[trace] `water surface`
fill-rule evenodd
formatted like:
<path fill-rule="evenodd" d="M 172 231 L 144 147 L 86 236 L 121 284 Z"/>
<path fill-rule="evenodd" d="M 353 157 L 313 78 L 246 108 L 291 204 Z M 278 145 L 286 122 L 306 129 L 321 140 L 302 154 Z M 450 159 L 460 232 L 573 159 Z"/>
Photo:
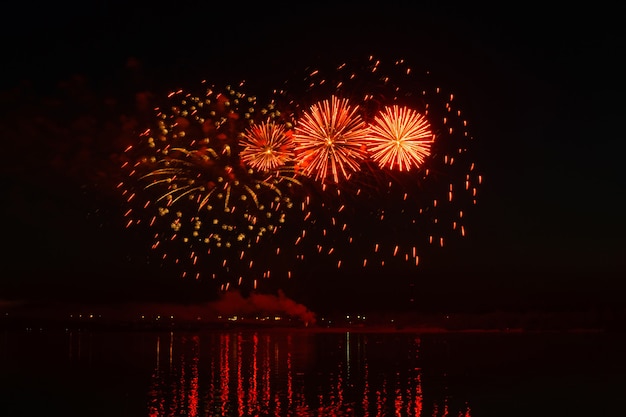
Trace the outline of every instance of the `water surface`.
<path fill-rule="evenodd" d="M 408 332 L 316 331 L 280 329 L 199 331 L 49 331 L 32 329 L 3 331 L 0 340 L 0 414 L 8 417 L 50 415 L 83 416 L 429 416 L 594 416 L 617 415 L 626 408 L 622 403 L 626 393 L 626 343 L 621 334 L 601 333 L 455 333 L 423 334 Z"/>

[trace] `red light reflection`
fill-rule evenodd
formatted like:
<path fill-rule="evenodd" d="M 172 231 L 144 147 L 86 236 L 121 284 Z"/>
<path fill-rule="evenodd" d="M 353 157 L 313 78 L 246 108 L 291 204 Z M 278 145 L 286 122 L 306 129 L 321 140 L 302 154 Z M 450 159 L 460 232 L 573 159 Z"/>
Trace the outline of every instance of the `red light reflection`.
<path fill-rule="evenodd" d="M 396 369 L 389 369 L 389 358 L 380 359 L 385 353 L 367 334 L 346 333 L 344 338 L 331 343 L 321 352 L 310 345 L 319 346 L 310 339 L 313 335 L 249 331 L 251 332 L 222 332 L 199 336 L 169 335 L 169 341 L 162 337 L 156 337 L 156 363 L 149 392 L 148 413 L 149 417 L 200 416 L 226 415 L 233 416 L 272 415 L 281 416 L 355 415 L 366 416 L 396 415 L 420 417 L 471 417 L 470 409 L 466 402 L 450 399 L 449 393 L 445 392 L 425 399 L 422 389 L 423 376 L 419 356 L 420 339 L 416 338 L 411 342 L 407 360 L 411 366 L 401 366 Z M 169 343 L 169 358 L 160 357 L 164 343 Z M 159 364 L 167 359 L 170 366 L 164 369 Z"/>

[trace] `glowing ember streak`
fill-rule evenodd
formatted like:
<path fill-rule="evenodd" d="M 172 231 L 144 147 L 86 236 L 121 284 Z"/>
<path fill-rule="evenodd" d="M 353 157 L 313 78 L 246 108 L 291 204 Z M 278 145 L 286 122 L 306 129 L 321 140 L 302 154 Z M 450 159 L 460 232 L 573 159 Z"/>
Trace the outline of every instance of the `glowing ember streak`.
<path fill-rule="evenodd" d="M 314 178 L 320 182 L 330 178 L 336 183 L 342 179 L 349 178 L 350 174 L 358 170 L 360 163 L 366 158 L 366 152 L 363 146 L 368 137 L 369 130 L 366 124 L 358 113 L 358 107 L 350 104 L 348 100 L 332 96 L 330 100 L 325 100 L 312 105 L 308 111 L 304 113 L 295 128 L 294 137 L 296 145 L 295 149 L 303 174 Z"/>
<path fill-rule="evenodd" d="M 421 167 L 430 153 L 430 149 L 433 138 L 429 123 L 423 115 L 412 109 L 395 105 L 391 107 L 386 107 L 380 114 L 375 117 L 374 122 L 370 127 L 371 133 L 369 140 L 369 149 L 372 154 L 372 158 L 381 168 L 396 169 L 403 171 Z"/>

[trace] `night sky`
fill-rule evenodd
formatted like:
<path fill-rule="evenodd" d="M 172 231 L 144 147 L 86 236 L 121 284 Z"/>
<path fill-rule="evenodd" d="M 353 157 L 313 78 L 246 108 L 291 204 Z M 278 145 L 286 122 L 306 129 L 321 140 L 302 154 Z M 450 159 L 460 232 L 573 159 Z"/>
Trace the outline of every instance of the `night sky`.
<path fill-rule="evenodd" d="M 213 297 L 200 283 L 180 280 L 165 270 L 144 262 L 145 241 L 122 228 L 120 197 L 114 189 L 120 174 L 116 169 L 120 151 L 148 111 L 137 97 L 149 100 L 175 89 L 191 87 L 204 79 L 217 83 L 235 83 L 244 78 L 259 91 L 279 84 L 296 69 L 322 62 L 365 56 L 402 57 L 436 74 L 461 101 L 477 143 L 473 154 L 485 178 L 467 236 L 422 259 L 419 272 L 412 277 L 379 275 L 324 275 L 291 282 L 286 294 L 316 309 L 333 308 L 389 309 L 406 307 L 431 310 L 499 310 L 621 308 L 626 294 L 626 228 L 624 194 L 626 179 L 623 168 L 625 93 L 623 54 L 626 44 L 620 9 L 575 6 L 559 10 L 503 4 L 502 9 L 420 5 L 409 8 L 389 2 L 355 8 L 325 2 L 297 7 L 274 2 L 250 6 L 233 3 L 185 2 L 161 7 L 147 2 L 96 1 L 80 6 L 58 2 L 42 5 L 13 5 L 10 13 L 4 13 L 1 31 L 4 75 L 0 85 L 0 132 L 4 153 L 1 170 L 3 193 L 1 212 L 4 220 L 0 300 L 45 299 L 116 302 L 120 300 L 199 301 Z"/>

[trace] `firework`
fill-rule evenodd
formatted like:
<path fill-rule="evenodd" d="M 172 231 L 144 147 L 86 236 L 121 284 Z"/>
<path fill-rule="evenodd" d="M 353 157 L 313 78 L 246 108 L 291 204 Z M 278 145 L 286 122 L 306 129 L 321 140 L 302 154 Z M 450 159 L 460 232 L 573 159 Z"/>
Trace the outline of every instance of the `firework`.
<path fill-rule="evenodd" d="M 353 172 L 358 170 L 366 154 L 363 145 L 369 134 L 367 126 L 358 113 L 358 107 L 350 104 L 348 100 L 333 96 L 329 99 L 312 105 L 309 111 L 304 113 L 295 128 L 294 138 L 298 155 L 298 163 L 302 168 L 302 173 L 322 181 L 330 177 L 336 184 L 341 179 L 348 179 Z"/>
<path fill-rule="evenodd" d="M 417 169 L 423 165 L 430 152 L 430 146 L 433 140 L 433 135 L 430 130 L 429 124 L 425 117 L 416 111 L 409 108 L 394 106 L 385 108 L 380 114 L 376 116 L 372 125 L 368 148 L 372 158 L 382 168 L 405 170 Z"/>
<path fill-rule="evenodd" d="M 253 169 L 261 171 L 271 172 L 286 166 L 293 161 L 294 149 L 295 145 L 290 134 L 288 134 L 284 126 L 271 122 L 264 122 L 250 126 L 245 133 L 241 144 L 244 148 L 241 153 L 241 159 Z"/>
<path fill-rule="evenodd" d="M 369 56 L 364 62 L 347 62 L 325 68 L 312 68 L 277 92 L 274 102 L 295 126 L 294 138 L 302 142 L 296 146 L 296 161 L 307 203 L 302 220 L 302 236 L 295 247 L 299 257 L 313 264 L 348 270 L 364 268 L 381 268 L 408 271 L 417 266 L 421 256 L 457 237 L 465 235 L 467 216 L 477 200 L 477 191 L 482 179 L 473 160 L 471 151 L 473 139 L 468 130 L 468 124 L 452 93 L 447 93 L 435 83 L 428 71 L 417 72 L 403 60 L 384 62 Z M 323 140 L 329 136 L 332 116 L 341 110 L 358 127 L 352 141 L 345 161 L 336 153 L 323 154 L 321 150 L 337 150 Z M 303 159 L 297 152 L 313 138 L 310 149 L 316 149 L 316 158 Z M 336 176 L 332 168 L 333 161 L 336 167 Z"/>
<path fill-rule="evenodd" d="M 414 71 L 402 60 L 384 64 L 370 56 L 364 63 L 343 64 L 323 70 L 318 68 L 288 83 L 260 107 L 255 97 L 231 88 L 207 88 L 202 95 L 178 91 L 169 95 L 167 105 L 157 108 L 155 125 L 146 130 L 126 153 L 127 180 L 120 185 L 130 207 L 127 213 L 129 226 L 147 225 L 154 235 L 153 247 L 185 269 L 184 276 L 210 276 L 224 288 L 241 284 L 256 288 L 258 283 L 284 279 L 324 268 L 354 270 L 391 267 L 411 271 L 428 248 L 444 246 L 449 239 L 464 235 L 468 209 L 475 204 L 481 178 L 471 157 L 472 138 L 452 93 L 445 93 L 426 74 Z"/>
<path fill-rule="evenodd" d="M 285 144 L 283 127 L 270 123 L 254 126 L 252 115 L 255 111 L 256 99 L 228 87 L 223 92 L 209 87 L 203 95 L 194 95 L 180 91 L 169 94 L 167 106 L 157 109 L 155 126 L 141 133 L 139 144 L 128 149 L 126 166 L 129 180 L 120 185 L 131 208 L 127 211 L 128 225 L 149 225 L 154 232 L 153 248 L 181 265 L 190 265 L 195 272 L 182 272 L 200 278 L 199 268 L 204 270 L 204 275 L 215 276 L 216 264 L 231 275 L 241 275 L 243 269 L 250 269 L 254 264 L 250 251 L 262 241 L 271 237 L 283 224 L 288 213 L 294 206 L 289 196 L 289 188 L 298 182 L 281 173 L 265 173 L 290 156 Z M 257 158 L 254 149 L 263 146 L 273 147 L 277 151 L 274 160 Z M 206 259 L 214 261 L 207 264 Z"/>

